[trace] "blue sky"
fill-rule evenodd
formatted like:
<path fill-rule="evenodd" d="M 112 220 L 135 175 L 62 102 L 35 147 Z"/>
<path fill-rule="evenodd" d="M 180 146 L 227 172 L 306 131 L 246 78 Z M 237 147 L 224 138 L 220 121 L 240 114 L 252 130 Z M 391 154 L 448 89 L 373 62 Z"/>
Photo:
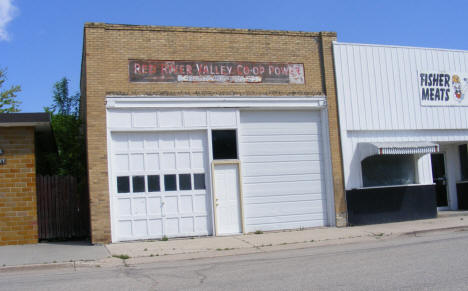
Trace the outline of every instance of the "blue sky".
<path fill-rule="evenodd" d="M 21 85 L 23 91 L 19 93 L 20 107 L 23 112 L 31 112 L 42 111 L 44 106 L 51 105 L 52 85 L 63 77 L 69 78 L 72 92 L 78 92 L 80 74 L 83 28 L 84 22 L 100 22 L 128 24 L 240 28 L 312 31 L 337 31 L 339 41 L 347 42 L 370 43 L 446 48 L 468 50 L 468 1 L 434 0 L 352 1 L 326 0 L 322 1 L 290 0 L 246 0 L 228 1 L 134 0 L 115 0 L 111 1 L 87 0 L 68 1 L 58 0 L 0 0 L 0 67 L 8 69 L 8 85 Z"/>

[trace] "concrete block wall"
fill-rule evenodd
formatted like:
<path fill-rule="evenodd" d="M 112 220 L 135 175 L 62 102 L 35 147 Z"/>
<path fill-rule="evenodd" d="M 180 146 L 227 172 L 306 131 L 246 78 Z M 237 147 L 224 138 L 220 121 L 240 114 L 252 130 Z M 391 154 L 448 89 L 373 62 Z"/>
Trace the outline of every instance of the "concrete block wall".
<path fill-rule="evenodd" d="M 36 188 L 35 157 L 34 135 L 35 131 L 33 127 L 11 127 L 9 128 L 0 128 L 0 148 L 5 152 L 0 158 L 6 159 L 6 165 L 0 165 L 0 245 L 27 244 L 38 243 Z"/>
<path fill-rule="evenodd" d="M 336 102 L 335 78 L 332 56 L 332 42 L 337 38 L 334 32 L 304 32 L 203 28 L 120 25 L 97 23 L 86 23 L 84 30 L 84 38 L 81 86 L 85 117 L 88 160 L 88 171 L 90 198 L 91 233 L 93 243 L 105 243 L 111 240 L 109 193 L 107 165 L 106 122 L 106 96 L 116 95 L 121 96 L 308 96 L 327 95 L 329 104 L 330 142 L 333 164 L 335 195 L 335 204 L 343 216 L 344 195 L 342 179 L 341 160 Z M 223 61 L 300 63 L 304 64 L 305 84 L 265 84 L 205 83 L 129 83 L 128 64 L 129 59 L 152 60 Z M 343 220 L 337 220 L 341 225 Z"/>

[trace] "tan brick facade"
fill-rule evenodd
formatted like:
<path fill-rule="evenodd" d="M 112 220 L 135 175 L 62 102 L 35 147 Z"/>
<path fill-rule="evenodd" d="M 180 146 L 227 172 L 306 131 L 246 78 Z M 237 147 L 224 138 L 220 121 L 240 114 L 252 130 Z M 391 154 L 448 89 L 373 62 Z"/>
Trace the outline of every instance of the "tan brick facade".
<path fill-rule="evenodd" d="M 0 165 L 0 245 L 29 244 L 38 242 L 37 215 L 36 188 L 35 157 L 34 137 L 35 131 L 33 127 L 15 127 L 13 128 L 0 128 L 0 147 L 5 153 L 0 157 L 6 160 L 6 165 Z"/>
<path fill-rule="evenodd" d="M 111 238 L 106 133 L 106 96 L 112 95 L 131 96 L 280 96 L 308 96 L 327 95 L 329 107 L 330 138 L 333 163 L 336 213 L 345 213 L 338 125 L 336 99 L 335 81 L 332 54 L 332 42 L 336 37 L 335 33 L 326 32 L 320 33 L 226 29 L 116 25 L 94 23 L 87 23 L 84 30 L 84 46 L 82 66 L 82 92 L 87 136 L 88 166 L 92 238 L 93 243 L 109 242 Z M 128 59 L 155 60 L 180 60 L 270 62 L 299 63 L 304 65 L 305 84 L 246 84 L 224 83 L 130 83 L 128 73 Z"/>

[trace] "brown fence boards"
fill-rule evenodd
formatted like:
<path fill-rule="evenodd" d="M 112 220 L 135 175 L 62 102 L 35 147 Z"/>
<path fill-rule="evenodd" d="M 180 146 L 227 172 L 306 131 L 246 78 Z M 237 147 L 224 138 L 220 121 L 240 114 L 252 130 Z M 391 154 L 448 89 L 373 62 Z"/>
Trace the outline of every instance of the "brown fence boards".
<path fill-rule="evenodd" d="M 71 176 L 43 176 L 37 175 L 37 203 L 39 240 L 58 240 L 80 238 L 89 237 L 89 207 L 87 191 L 79 191 L 78 183 L 76 178 Z"/>

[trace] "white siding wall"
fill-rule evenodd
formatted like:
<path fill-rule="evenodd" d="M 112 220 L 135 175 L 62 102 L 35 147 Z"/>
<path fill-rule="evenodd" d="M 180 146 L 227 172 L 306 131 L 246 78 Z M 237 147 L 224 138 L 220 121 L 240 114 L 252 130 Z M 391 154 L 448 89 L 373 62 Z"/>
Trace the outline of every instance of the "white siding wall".
<path fill-rule="evenodd" d="M 468 51 L 454 51 L 435 49 L 370 45 L 335 43 L 334 50 L 340 120 L 347 130 L 404 130 L 427 129 L 468 129 L 468 107 L 424 107 L 420 105 L 418 81 L 418 71 L 449 72 L 468 72 Z"/>
<path fill-rule="evenodd" d="M 434 49 L 339 43 L 334 43 L 334 48 L 338 101 L 345 181 L 345 188 L 349 189 L 362 187 L 361 170 L 361 155 L 357 145 L 362 142 L 426 141 L 440 143 L 453 143 L 468 141 L 468 107 L 425 107 L 420 105 L 418 71 L 446 72 L 468 72 L 468 52 Z M 417 167 L 420 184 L 432 183 L 432 173 L 429 155 L 419 156 Z M 455 147 L 447 149 L 449 156 L 455 155 Z"/>

